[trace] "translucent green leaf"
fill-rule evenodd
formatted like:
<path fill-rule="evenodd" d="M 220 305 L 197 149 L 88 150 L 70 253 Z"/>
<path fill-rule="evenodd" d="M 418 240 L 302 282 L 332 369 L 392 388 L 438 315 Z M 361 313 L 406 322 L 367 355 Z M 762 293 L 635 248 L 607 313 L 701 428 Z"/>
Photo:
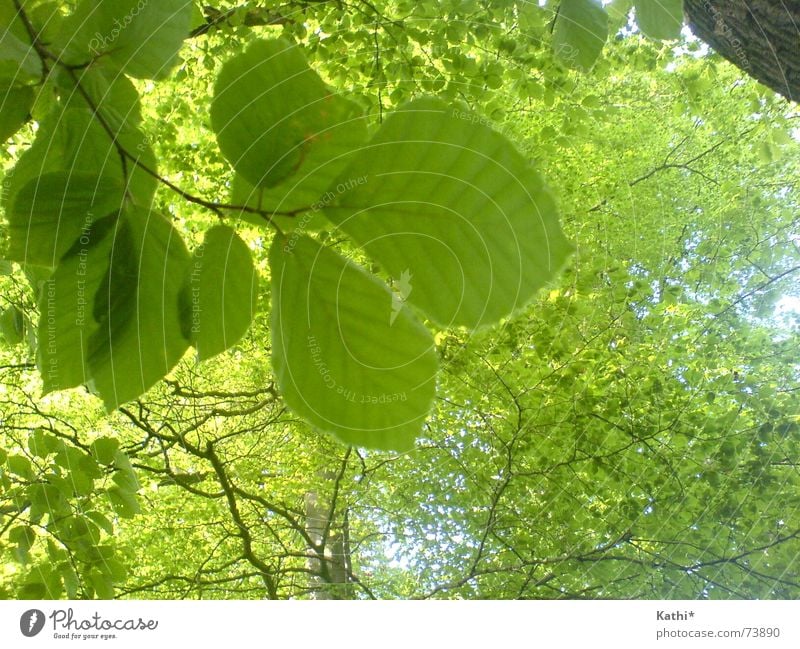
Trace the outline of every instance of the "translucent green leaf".
<path fill-rule="evenodd" d="M 260 199 L 270 208 L 292 209 L 313 204 L 325 191 L 331 180 L 337 176 L 342 167 L 341 154 L 359 145 L 366 137 L 365 126 L 357 105 L 334 94 L 308 65 L 300 50 L 286 40 L 257 41 L 224 65 L 216 82 L 211 110 L 211 123 L 222 151 L 238 172 L 254 187 L 274 188 Z"/>
<path fill-rule="evenodd" d="M 188 347 L 188 342 L 181 333 L 179 298 L 189 263 L 189 256 L 179 235 L 165 218 L 156 212 L 129 208 L 116 223 L 108 269 L 93 302 L 91 315 L 99 326 L 92 332 L 88 346 L 88 361 L 91 387 L 100 395 L 109 410 L 146 392 L 154 383 L 163 378 L 180 359 Z"/>
<path fill-rule="evenodd" d="M 119 450 L 115 453 L 114 461 L 114 465 L 117 470 L 114 475 L 113 480 L 120 488 L 127 492 L 134 493 L 140 489 L 140 485 L 133 467 L 127 455 L 123 451 Z"/>
<path fill-rule="evenodd" d="M 612 0 L 611 2 L 604 5 L 604 6 L 609 17 L 609 22 L 614 25 L 612 26 L 623 25 L 627 22 L 628 16 L 633 5 L 633 0 Z"/>
<path fill-rule="evenodd" d="M 103 58 L 90 67 L 75 72 L 80 87 L 89 97 L 93 106 L 97 107 L 106 123 L 116 132 L 121 132 L 127 127 L 137 127 L 141 122 L 141 107 L 139 93 L 129 78 L 121 74 Z M 76 86 L 72 76 L 62 75 L 57 78 L 65 94 L 69 92 L 71 104 L 86 108 L 91 107 Z"/>
<path fill-rule="evenodd" d="M 184 318 L 184 328 L 188 327 L 188 338 L 196 348 L 198 360 L 204 360 L 224 351 L 240 340 L 247 332 L 255 312 L 258 289 L 258 275 L 254 267 L 250 250 L 234 230 L 227 226 L 219 225 L 207 231 L 202 245 L 195 251 L 188 279 L 187 294 L 191 297 Z"/>
<path fill-rule="evenodd" d="M 56 452 L 64 446 L 64 442 L 41 428 L 34 431 L 28 439 L 28 447 L 32 454 L 38 457 L 43 458 L 52 453 Z"/>
<path fill-rule="evenodd" d="M 139 483 L 134 473 L 132 472 L 122 470 L 118 470 L 112 477 L 113 482 L 123 491 L 130 493 L 136 493 L 140 487 Z"/>
<path fill-rule="evenodd" d="M 7 459 L 7 466 L 9 471 L 25 479 L 30 479 L 33 475 L 31 462 L 25 456 L 19 455 L 10 455 Z"/>
<path fill-rule="evenodd" d="M 133 160 L 128 159 L 124 170 L 116 146 L 93 114 L 84 105 L 80 107 L 58 107 L 42 120 L 33 144 L 23 153 L 7 179 L 2 198 L 2 202 L 7 211 L 22 188 L 45 173 L 63 171 L 68 175 L 82 173 L 115 180 L 125 186 L 128 195 L 136 204 L 149 207 L 158 182 L 135 164 Z M 118 134 L 119 142 L 129 154 L 152 170 L 156 170 L 157 166 L 154 154 L 144 135 L 137 128 L 129 127 Z"/>
<path fill-rule="evenodd" d="M 87 357 L 90 338 L 99 331 L 99 323 L 93 316 L 96 295 L 108 274 L 110 256 L 114 240 L 113 233 L 118 217 L 112 216 L 99 220 L 82 233 L 75 247 L 67 252 L 53 274 L 43 285 L 39 301 L 40 318 L 39 322 L 37 364 L 43 379 L 45 393 L 69 388 L 88 383 L 90 379 Z"/>
<path fill-rule="evenodd" d="M 100 57 L 113 62 L 124 72 L 132 77 L 157 79 L 166 78 L 178 60 L 178 53 L 189 33 L 192 10 L 192 0 L 82 0 L 72 14 L 63 20 L 59 32 L 58 42 L 67 43 L 64 56 L 67 63 L 82 64 Z"/>
<path fill-rule="evenodd" d="M 572 248 L 560 230 L 555 203 L 539 176 L 505 138 L 479 122 L 471 113 L 451 108 L 436 99 L 420 99 L 391 114 L 370 144 L 356 152 L 337 183 L 336 196 L 324 213 L 390 273 L 403 296 L 441 326 L 459 325 L 472 328 L 494 322 L 529 303 L 535 292 L 561 268 Z"/>
<path fill-rule="evenodd" d="M 0 142 L 4 142 L 18 131 L 30 119 L 30 112 L 34 102 L 35 94 L 32 88 L 28 87 L 0 89 Z"/>
<path fill-rule="evenodd" d="M 8 532 L 8 538 L 11 543 L 16 545 L 14 552 L 15 559 L 20 563 L 26 563 L 28 559 L 29 551 L 33 544 L 36 538 L 36 534 L 32 528 L 28 526 L 15 526 Z"/>
<path fill-rule="evenodd" d="M 122 518 L 132 518 L 141 511 L 136 496 L 132 493 L 122 489 L 117 486 L 112 486 L 107 491 L 110 503 L 115 513 Z"/>
<path fill-rule="evenodd" d="M 119 448 L 119 441 L 113 438 L 103 437 L 93 441 L 90 447 L 92 454 L 99 463 L 105 465 L 109 465 L 114 464 L 115 456 Z"/>
<path fill-rule="evenodd" d="M 18 598 L 22 600 L 39 600 L 46 599 L 47 595 L 47 588 L 43 582 L 27 582 L 19 589 Z"/>
<path fill-rule="evenodd" d="M 88 581 L 94 592 L 96 599 L 105 600 L 111 600 L 114 596 L 114 586 L 111 577 L 100 570 L 95 568 L 90 571 L 88 575 Z"/>
<path fill-rule="evenodd" d="M 108 575 L 111 580 L 115 583 L 120 583 L 127 577 L 127 570 L 123 564 L 118 560 L 113 558 L 109 558 L 104 560 L 98 564 L 98 568 L 104 573 Z"/>
<path fill-rule="evenodd" d="M 434 393 L 437 361 L 431 334 L 387 286 L 358 266 L 308 237 L 275 238 L 270 254 L 272 281 L 272 347 L 274 371 L 286 402 L 292 409 L 316 427 L 334 434 L 346 443 L 384 449 L 407 449 L 412 445 L 429 411 Z"/>
<path fill-rule="evenodd" d="M 11 3 L 6 1 L 0 13 L 0 81 L 3 85 L 20 84 L 39 79 L 43 73 L 42 61 L 38 54 L 31 44 L 30 40 L 21 23 L 16 17 L 15 9 Z"/>
<path fill-rule="evenodd" d="M 91 494 L 94 490 L 94 479 L 79 470 L 73 470 L 65 474 L 68 481 L 75 496 L 85 496 Z"/>
<path fill-rule="evenodd" d="M 44 285 L 40 299 L 39 351 L 38 362 L 47 392 L 87 383 L 100 394 L 109 409 L 142 394 L 172 368 L 189 346 L 182 334 L 178 299 L 190 259 L 182 241 L 169 222 L 157 213 L 131 208 L 121 216 L 102 219 L 89 228 L 66 254 L 52 276 Z"/>
<path fill-rule="evenodd" d="M 598 0 L 561 0 L 554 28 L 552 48 L 555 54 L 564 64 L 572 68 L 584 71 L 589 70 L 599 56 L 605 44 L 608 34 L 608 15 Z"/>
<path fill-rule="evenodd" d="M 9 259 L 23 263 L 54 267 L 64 254 L 88 231 L 95 220 L 121 208 L 123 200 L 123 186 L 116 179 L 79 172 L 58 171 L 45 174 L 28 182 L 18 193 L 7 216 L 9 223 L 9 244 L 7 255 Z"/>
<path fill-rule="evenodd" d="M 71 487 L 63 488 L 61 484 L 56 484 L 55 476 L 52 475 L 47 477 L 50 484 L 33 484 L 29 490 L 29 494 L 31 505 L 31 520 L 39 521 L 44 514 L 53 515 L 69 509 L 69 501 L 66 499 L 72 497 L 72 492 Z"/>
<path fill-rule="evenodd" d="M 321 210 L 335 195 L 328 192 L 328 188 L 334 177 L 331 173 L 340 171 L 347 158 L 343 157 L 328 169 L 329 173 L 310 173 L 308 179 L 314 178 L 314 186 L 299 181 L 304 180 L 299 176 L 294 176 L 274 188 L 254 187 L 240 173 L 235 173 L 231 186 L 231 200 L 232 204 L 261 210 L 270 215 L 271 221 L 285 232 L 300 230 L 307 233 L 316 232 L 330 226 L 329 222 L 324 217 Z M 267 222 L 266 216 L 242 210 L 237 217 L 262 228 Z M 294 210 L 305 210 L 303 214 L 287 215 L 272 212 L 290 212 Z"/>
<path fill-rule="evenodd" d="M 45 571 L 45 579 L 44 583 L 46 588 L 46 594 L 44 598 L 54 600 L 60 598 L 62 593 L 64 590 L 61 575 L 58 571 L 48 569 Z"/>
<path fill-rule="evenodd" d="M 683 20 L 683 0 L 637 0 L 635 4 L 636 10 L 635 16 L 637 24 L 643 33 L 652 39 L 667 40 L 679 38 Z"/>
<path fill-rule="evenodd" d="M 79 593 L 80 582 L 75 571 L 69 563 L 64 563 L 60 565 L 60 572 L 67 597 L 71 599 L 75 599 Z"/>
<path fill-rule="evenodd" d="M 20 344 L 24 340 L 25 328 L 25 319 L 21 310 L 16 306 L 10 306 L 4 310 L 0 316 L 0 333 L 7 344 L 12 345 Z"/>
<path fill-rule="evenodd" d="M 108 533 L 109 535 L 113 534 L 113 524 L 106 516 L 99 512 L 95 511 L 88 511 L 85 515 L 91 520 L 99 527 Z"/>

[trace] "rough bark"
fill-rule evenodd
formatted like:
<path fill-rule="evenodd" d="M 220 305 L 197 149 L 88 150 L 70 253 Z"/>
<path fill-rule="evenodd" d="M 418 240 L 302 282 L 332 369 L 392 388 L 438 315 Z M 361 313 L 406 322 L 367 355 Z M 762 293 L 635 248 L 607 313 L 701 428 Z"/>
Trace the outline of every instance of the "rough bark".
<path fill-rule="evenodd" d="M 718 53 L 751 76 L 780 94 L 793 101 L 800 101 L 800 0 L 684 0 L 684 8 L 688 22 L 694 34 L 707 43 Z"/>

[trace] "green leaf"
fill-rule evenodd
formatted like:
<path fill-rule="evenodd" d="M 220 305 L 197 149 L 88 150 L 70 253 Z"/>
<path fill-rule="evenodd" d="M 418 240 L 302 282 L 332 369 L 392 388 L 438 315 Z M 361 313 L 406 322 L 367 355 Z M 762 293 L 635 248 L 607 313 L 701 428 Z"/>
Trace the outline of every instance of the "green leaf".
<path fill-rule="evenodd" d="M 13 84 L 21 84 L 39 79 L 43 72 L 42 60 L 31 44 L 27 34 L 18 28 L 19 21 L 15 20 L 16 25 L 12 26 L 7 16 L 9 10 L 15 14 L 14 8 L 5 7 L 0 15 L 0 82 L 5 86 Z"/>
<path fill-rule="evenodd" d="M 199 360 L 205 360 L 228 349 L 242 338 L 248 329 L 254 316 L 258 294 L 258 275 L 254 266 L 249 248 L 230 226 L 218 225 L 207 231 L 202 245 L 195 251 L 188 279 L 187 293 L 190 297 L 188 311 L 184 315 L 184 327 L 189 329 L 187 336 L 196 349 Z"/>
<path fill-rule="evenodd" d="M 300 50 L 286 40 L 256 41 L 243 53 L 226 62 L 217 78 L 211 110 L 211 123 L 222 151 L 238 172 L 254 187 L 274 188 L 263 197 L 261 202 L 270 209 L 293 209 L 313 204 L 325 191 L 330 181 L 338 175 L 344 163 L 339 156 L 366 140 L 365 125 L 357 105 L 333 93 L 307 64 Z"/>
<path fill-rule="evenodd" d="M 61 575 L 58 571 L 54 571 L 48 568 L 41 571 L 45 573 L 45 581 L 46 593 L 45 598 L 52 600 L 59 599 L 64 589 L 62 583 Z"/>
<path fill-rule="evenodd" d="M 111 600 L 114 596 L 114 586 L 111 577 L 100 570 L 96 568 L 90 571 L 88 575 L 88 581 L 95 594 L 95 599 L 106 600 Z"/>
<path fill-rule="evenodd" d="M 431 406 L 434 393 L 437 361 L 431 334 L 387 286 L 358 266 L 306 236 L 292 236 L 288 238 L 276 237 L 270 252 L 272 284 L 272 347 L 274 371 L 287 405 L 313 425 L 336 436 L 346 443 L 383 449 L 406 449 L 411 447 Z"/>
<path fill-rule="evenodd" d="M 119 441 L 113 438 L 103 437 L 93 441 L 91 445 L 91 452 L 94 457 L 100 464 L 107 465 L 111 465 L 114 463 L 116 454 L 119 449 Z"/>
<path fill-rule="evenodd" d="M 188 253 L 182 240 L 169 221 L 158 213 L 139 209 L 128 209 L 117 222 L 107 272 L 94 300 L 92 316 L 99 326 L 92 332 L 88 346 L 88 365 L 91 378 L 90 387 L 100 395 L 109 411 L 143 394 L 154 384 L 165 376 L 180 359 L 188 347 L 188 342 L 182 334 L 179 298 L 189 263 Z"/>
<path fill-rule="evenodd" d="M 21 310 L 16 306 L 10 306 L 4 310 L 0 316 L 0 331 L 6 343 L 10 345 L 16 345 L 24 341 L 25 327 L 25 319 Z"/>
<path fill-rule="evenodd" d="M 0 89 L 0 142 L 4 142 L 18 131 L 30 118 L 30 112 L 35 99 L 35 94 L 32 88 L 28 87 L 12 88 Z"/>
<path fill-rule="evenodd" d="M 97 107 L 108 125 L 118 134 L 128 128 L 137 127 L 141 122 L 141 106 L 139 93 L 129 78 L 121 74 L 104 58 L 92 65 L 75 73 L 80 87 L 91 98 L 91 105 L 87 102 L 71 76 L 62 75 L 57 78 L 64 93 L 69 95 L 71 104 L 86 108 Z"/>
<path fill-rule="evenodd" d="M 178 60 L 178 53 L 189 33 L 192 10 L 192 0 L 82 0 L 71 15 L 65 18 L 60 26 L 58 42 L 68 43 L 65 52 L 66 63 L 83 64 L 101 57 L 114 63 L 125 73 L 136 78 L 161 79 L 167 77 Z"/>
<path fill-rule="evenodd" d="M 69 599 L 75 599 L 78 594 L 80 586 L 80 581 L 75 571 L 70 564 L 66 562 L 60 565 L 60 572 L 63 582 L 66 594 Z"/>
<path fill-rule="evenodd" d="M 66 510 L 69 512 L 69 501 L 66 499 L 72 497 L 72 492 L 71 487 L 63 488 L 61 484 L 56 484 L 55 476 L 50 475 L 47 479 L 53 484 L 43 484 L 39 483 L 33 484 L 29 490 L 29 494 L 31 505 L 31 520 L 36 521 L 40 520 L 45 514 L 50 515 L 58 514 Z"/>
<path fill-rule="evenodd" d="M 132 518 L 141 511 L 138 501 L 135 495 L 128 491 L 124 490 L 117 486 L 112 486 L 107 491 L 110 503 L 115 513 L 122 518 Z"/>
<path fill-rule="evenodd" d="M 118 583 L 123 582 L 127 575 L 127 570 L 123 564 L 118 560 L 113 558 L 108 558 L 98 563 L 98 569 L 102 572 L 108 575 L 113 582 Z"/>
<path fill-rule="evenodd" d="M 46 598 L 48 590 L 45 584 L 37 581 L 38 582 L 27 582 L 21 587 L 18 594 L 18 598 L 22 600 L 41 600 Z"/>
<path fill-rule="evenodd" d="M 613 0 L 609 3 L 604 5 L 604 6 L 609 17 L 609 22 L 611 27 L 621 26 L 627 23 L 628 17 L 629 14 L 633 5 L 633 0 Z"/>
<path fill-rule="evenodd" d="M 25 479 L 30 479 L 33 477 L 32 464 L 25 456 L 14 454 L 16 455 L 10 455 L 7 459 L 8 471 Z"/>
<path fill-rule="evenodd" d="M 134 473 L 128 471 L 120 470 L 115 472 L 112 478 L 113 482 L 123 491 L 127 493 L 136 493 L 140 487 L 139 483 Z"/>
<path fill-rule="evenodd" d="M 27 264 L 54 267 L 64 254 L 88 231 L 95 220 L 121 208 L 123 201 L 123 186 L 115 179 L 77 172 L 58 171 L 45 174 L 28 182 L 18 193 L 8 214 L 10 239 L 7 257 L 12 260 Z"/>
<path fill-rule="evenodd" d="M 101 219 L 82 235 L 44 286 L 40 300 L 39 350 L 38 364 L 44 380 L 45 392 L 87 384 L 101 395 L 109 411 L 124 402 L 138 397 L 169 372 L 188 347 L 188 341 L 182 336 L 179 299 L 189 260 L 184 244 L 169 222 L 157 213 L 130 207 L 123 215 Z"/>
<path fill-rule="evenodd" d="M 135 203 L 144 206 L 149 206 L 158 182 L 129 159 L 126 165 L 127 171 L 123 170 L 120 157 L 114 143 L 93 114 L 84 106 L 77 107 L 73 106 L 58 107 L 42 120 L 33 144 L 23 153 L 7 179 L 2 198 L 2 204 L 8 210 L 13 205 L 17 195 L 24 187 L 46 173 L 62 171 L 68 175 L 82 173 L 114 180 L 125 186 L 126 192 Z M 152 149 L 143 134 L 137 128 L 129 127 L 118 134 L 119 142 L 134 158 L 155 172 L 157 166 Z"/>
<path fill-rule="evenodd" d="M 341 189 L 324 214 L 368 252 L 398 282 L 407 277 L 406 298 L 439 325 L 475 327 L 495 322 L 527 304 L 539 288 L 559 271 L 571 250 L 559 227 L 555 203 L 539 176 L 505 138 L 479 122 L 473 114 L 449 107 L 437 99 L 420 99 L 391 114 L 370 144 L 353 154 L 337 185 Z"/>
<path fill-rule="evenodd" d="M 102 472 L 94 459 L 82 450 L 65 444 L 55 457 L 54 464 L 65 469 L 63 473 L 69 489 L 68 496 L 77 495 L 88 495 L 94 490 L 94 479 L 102 477 Z"/>
<path fill-rule="evenodd" d="M 335 195 L 328 192 L 328 188 L 334 177 L 332 173 L 338 173 L 346 161 L 344 154 L 335 164 L 325 168 L 328 173 L 309 173 L 307 177 L 293 177 L 273 188 L 253 187 L 240 173 L 235 173 L 231 186 L 231 204 L 262 210 L 267 213 L 278 212 L 271 215 L 271 220 L 285 232 L 300 230 L 307 233 L 320 231 L 330 225 L 320 211 Z M 263 215 L 242 210 L 237 216 L 247 222 L 262 228 L 267 221 Z M 299 215 L 285 215 L 278 213 L 284 211 L 307 210 L 310 206 L 311 210 Z M 304 182 L 306 178 L 314 184 Z"/>
<path fill-rule="evenodd" d="M 662 40 L 669 40 L 679 38 L 683 22 L 683 0 L 638 0 L 635 4 L 636 10 L 635 17 L 638 25 L 642 32 L 650 38 Z"/>
<path fill-rule="evenodd" d="M 64 447 L 64 443 L 55 436 L 40 428 L 34 431 L 28 438 L 28 447 L 32 454 L 37 457 L 43 458 L 55 452 Z"/>
<path fill-rule="evenodd" d="M 106 516 L 99 512 L 95 511 L 90 511 L 85 513 L 86 517 L 92 521 L 99 527 L 105 531 L 110 535 L 112 535 L 114 529 L 113 524 Z"/>
<path fill-rule="evenodd" d="M 61 0 L 23 0 L 22 4 L 26 11 L 28 17 L 34 30 L 39 36 L 43 43 L 53 43 L 57 36 L 56 30 L 59 25 L 61 15 L 64 4 Z"/>
<path fill-rule="evenodd" d="M 99 323 L 93 316 L 96 295 L 109 272 L 109 260 L 114 242 L 113 233 L 118 219 L 116 215 L 97 221 L 82 234 L 75 247 L 66 253 L 56 270 L 43 285 L 39 301 L 39 315 L 37 364 L 43 380 L 45 394 L 58 390 L 66 389 L 88 383 L 91 379 L 87 359 L 90 338 L 99 331 Z"/>
<path fill-rule="evenodd" d="M 14 550 L 14 557 L 18 562 L 23 564 L 27 562 L 30 548 L 31 548 L 36 538 L 36 534 L 32 528 L 28 526 L 16 526 L 11 529 L 8 534 L 8 540 L 17 546 Z"/>
<path fill-rule="evenodd" d="M 115 453 L 114 464 L 117 470 L 113 477 L 113 481 L 123 490 L 129 493 L 135 493 L 141 488 L 135 472 L 127 455 L 123 451 L 119 450 Z"/>
<path fill-rule="evenodd" d="M 602 5 L 596 0 L 561 0 L 554 28 L 552 48 L 555 54 L 566 66 L 583 71 L 588 71 L 599 56 L 605 44 L 608 34 L 608 17 Z"/>

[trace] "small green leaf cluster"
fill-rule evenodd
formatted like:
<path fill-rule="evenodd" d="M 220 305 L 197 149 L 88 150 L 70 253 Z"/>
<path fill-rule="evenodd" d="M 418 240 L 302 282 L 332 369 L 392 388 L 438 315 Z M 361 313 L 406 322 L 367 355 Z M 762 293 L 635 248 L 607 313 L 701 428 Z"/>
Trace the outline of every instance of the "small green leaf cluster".
<path fill-rule="evenodd" d="M 140 512 L 136 493 L 140 487 L 132 466 L 116 439 L 101 436 L 87 446 L 79 446 L 43 428 L 37 428 L 28 437 L 27 447 L 9 451 L 0 449 L 0 487 L 10 508 L 2 513 L 10 518 L 8 536 L 14 560 L 26 568 L 25 577 L 19 583 L 17 597 L 25 599 L 47 599 L 87 597 L 113 598 L 114 584 L 123 581 L 127 571 L 112 541 L 116 518 L 129 518 Z"/>

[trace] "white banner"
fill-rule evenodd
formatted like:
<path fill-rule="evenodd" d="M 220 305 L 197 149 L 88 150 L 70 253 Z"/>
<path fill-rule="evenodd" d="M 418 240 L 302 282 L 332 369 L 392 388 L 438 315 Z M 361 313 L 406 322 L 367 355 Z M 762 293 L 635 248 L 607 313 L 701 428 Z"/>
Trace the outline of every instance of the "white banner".
<path fill-rule="evenodd" d="M 800 602 L 611 602 L 436 601 L 418 602 L 110 601 L 70 602 L 0 601 L 0 647 L 94 647 L 133 648 L 233 646 L 238 643 L 262 647 L 338 649 L 379 648 L 455 648 L 575 646 L 624 648 L 629 647 L 800 647 Z"/>

